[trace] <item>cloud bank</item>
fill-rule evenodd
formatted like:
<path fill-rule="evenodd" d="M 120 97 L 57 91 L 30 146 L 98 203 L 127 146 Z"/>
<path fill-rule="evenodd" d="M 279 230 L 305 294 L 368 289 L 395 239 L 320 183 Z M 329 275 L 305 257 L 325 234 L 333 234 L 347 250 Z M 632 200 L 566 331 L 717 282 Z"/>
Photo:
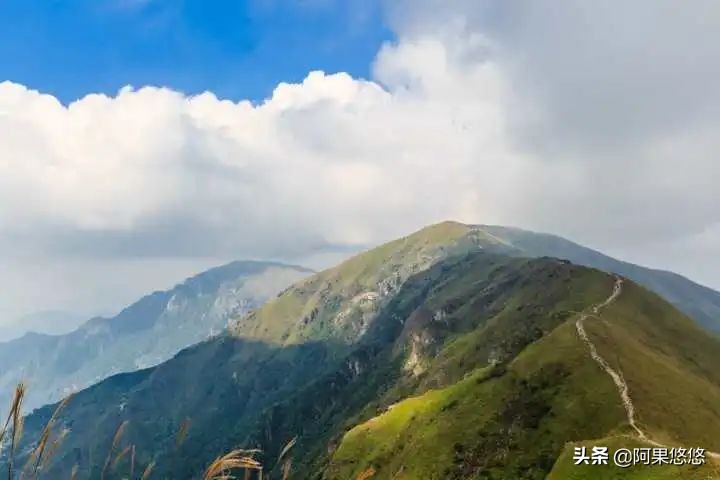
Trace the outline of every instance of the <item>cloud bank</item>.
<path fill-rule="evenodd" d="M 142 270 L 150 283 L 170 282 L 172 277 L 214 259 L 265 257 L 295 259 L 372 244 L 443 219 L 515 225 L 560 233 L 639 262 L 672 268 L 720 288 L 720 272 L 711 270 L 707 260 L 720 255 L 720 196 L 718 192 L 720 137 L 720 7 L 713 1 L 693 3 L 678 11 L 671 2 L 586 2 L 549 6 L 527 1 L 493 2 L 416 0 L 391 2 L 386 6 L 398 39 L 378 51 L 371 79 L 357 79 L 343 73 L 310 72 L 301 84 L 280 84 L 262 104 L 221 100 L 210 92 L 191 97 L 161 87 L 125 88 L 113 97 L 92 94 L 64 106 L 55 98 L 11 82 L 0 83 L 0 251 L 12 266 L 0 275 L 0 304 L 9 309 L 48 308 L 109 308 L 150 286 L 132 279 Z M 76 291 L 119 288 L 118 296 L 91 298 Z M 26 293 L 35 281 L 42 292 L 55 288 L 56 295 Z M 58 278 L 74 279 L 58 287 Z"/>

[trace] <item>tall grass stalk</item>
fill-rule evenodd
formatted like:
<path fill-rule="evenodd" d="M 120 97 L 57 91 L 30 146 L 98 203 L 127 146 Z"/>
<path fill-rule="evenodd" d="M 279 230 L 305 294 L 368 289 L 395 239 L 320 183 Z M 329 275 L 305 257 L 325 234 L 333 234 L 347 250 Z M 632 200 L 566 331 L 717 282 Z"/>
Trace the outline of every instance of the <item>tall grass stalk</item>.
<path fill-rule="evenodd" d="M 0 433 L 0 454 L 7 435 L 10 433 L 10 449 L 8 459 L 8 480 L 13 480 L 15 464 L 15 456 L 16 450 L 22 436 L 23 425 L 22 406 L 23 400 L 25 396 L 26 390 L 24 383 L 19 383 L 16 388 L 8 415 Z"/>
<path fill-rule="evenodd" d="M 243 450 L 237 449 L 217 458 L 213 461 L 207 469 L 203 477 L 204 480 L 225 480 L 231 477 L 232 470 L 243 470 L 245 474 L 245 478 L 249 479 L 252 471 L 257 472 L 258 480 L 262 480 L 263 470 L 263 465 L 253 457 L 261 451 L 257 450 Z"/>
<path fill-rule="evenodd" d="M 21 479 L 27 475 L 32 479 L 37 480 L 48 465 L 70 432 L 67 428 L 54 435 L 54 429 L 61 413 L 71 400 L 72 394 L 61 401 L 42 430 L 37 444 L 31 453 L 21 473 Z M 254 473 L 257 480 L 263 480 L 263 464 L 254 457 L 262 452 L 256 449 L 237 449 L 216 458 L 208 467 L 203 476 L 203 480 L 227 480 L 233 478 L 232 471 L 242 470 L 244 480 L 250 480 Z M 8 480 L 13 480 L 15 472 L 15 455 L 23 433 L 22 404 L 26 394 L 26 386 L 21 382 L 16 388 L 9 412 L 0 430 L 0 452 L 9 439 L 10 447 L 8 458 Z M 129 463 L 129 480 L 134 479 L 136 460 L 136 447 L 134 443 L 119 450 L 129 422 L 125 420 L 118 427 L 114 435 L 99 478 L 104 480 L 110 467 L 115 472 L 126 458 Z M 289 480 L 292 465 L 289 453 L 298 441 L 296 436 L 284 446 L 279 455 L 276 464 L 284 480 Z M 176 437 L 176 447 L 180 447 L 186 438 L 190 425 L 190 419 L 186 418 L 181 424 Z M 139 480 L 149 480 L 157 464 L 153 460 L 145 468 Z M 70 471 L 70 480 L 77 480 L 80 466 L 76 463 Z M 370 476 L 360 476 L 364 480 Z"/>
<path fill-rule="evenodd" d="M 292 462 L 290 458 L 289 458 L 282 463 L 284 458 L 288 455 L 297 442 L 298 437 L 296 436 L 285 445 L 279 454 L 278 459 L 276 463 L 276 467 L 282 464 L 281 468 L 282 478 L 284 480 L 288 480 L 291 472 L 292 466 Z"/>
<path fill-rule="evenodd" d="M 51 445 L 50 452 L 47 452 L 47 446 L 56 422 L 60 414 L 71 400 L 72 394 L 62 400 L 58 405 L 45 426 L 42 430 L 38 444 L 31 454 L 23 470 L 26 472 L 32 468 L 30 472 L 31 478 L 37 478 L 39 467 L 47 465 L 52 456 L 69 432 L 68 430 L 63 430 L 55 441 Z"/>
<path fill-rule="evenodd" d="M 149 464 L 148 464 L 144 471 L 142 477 L 141 475 L 141 480 L 148 480 L 150 477 L 154 469 L 155 465 L 155 461 L 153 461 Z"/>
<path fill-rule="evenodd" d="M 129 422 L 126 420 L 121 423 L 114 434 L 113 439 L 104 464 L 102 469 L 100 479 L 104 480 L 108 469 L 111 464 L 113 456 L 119 445 L 122 439 L 126 429 Z"/>

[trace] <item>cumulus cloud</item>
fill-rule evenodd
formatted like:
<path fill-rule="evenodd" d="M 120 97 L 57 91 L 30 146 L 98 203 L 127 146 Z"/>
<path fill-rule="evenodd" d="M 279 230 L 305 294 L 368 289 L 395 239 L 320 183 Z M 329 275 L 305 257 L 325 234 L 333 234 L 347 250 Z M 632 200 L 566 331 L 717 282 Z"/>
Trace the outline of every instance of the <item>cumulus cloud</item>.
<path fill-rule="evenodd" d="M 37 242 L 42 249 L 69 249 L 87 254 L 169 255 L 247 252 L 254 255 L 297 254 L 334 245 L 363 245 L 424 223 L 449 217 L 476 218 L 484 211 L 492 215 L 491 203 L 503 192 L 496 187 L 520 170 L 517 159 L 508 154 L 503 133 L 502 82 L 493 64 L 464 65 L 439 42 L 425 39 L 384 48 L 379 54 L 376 69 L 379 83 L 354 79 L 345 74 L 310 73 L 301 84 L 279 84 L 271 98 L 259 105 L 218 100 L 211 92 L 190 98 L 164 88 L 123 89 L 115 98 L 92 94 L 65 107 L 52 97 L 7 82 L 0 85 L 0 148 L 2 152 L 0 225 L 6 237 L 26 234 L 24 249 Z"/>
<path fill-rule="evenodd" d="M 503 221 L 562 233 L 636 261 L 674 269 L 719 287 L 719 274 L 701 266 L 704 259 L 717 257 L 718 249 L 696 239 L 715 235 L 720 224 L 719 197 L 714 179 L 720 178 L 720 164 L 716 158 L 720 145 L 720 60 L 720 4 L 702 0 L 680 9 L 671 1 L 605 2 L 586 1 L 548 5 L 528 0 L 491 1 L 463 0 L 402 0 L 388 3 L 395 26 L 405 38 L 432 36 L 451 48 L 459 38 L 481 35 L 485 38 L 480 54 L 469 57 L 468 63 L 483 61 L 492 63 L 501 73 L 505 88 L 505 133 L 514 152 L 531 158 L 539 174 L 526 190 L 514 189 L 523 200 L 516 210 L 502 212 Z"/>
<path fill-rule="evenodd" d="M 191 97 L 160 87 L 125 88 L 115 96 L 89 95 L 65 106 L 52 97 L 11 82 L 0 83 L 0 249 L 15 265 L 0 281 L 12 296 L 13 277 L 21 277 L 29 259 L 61 264 L 60 273 L 86 264 L 74 287 L 111 285 L 102 281 L 102 265 L 180 265 L 197 268 L 197 259 L 264 257 L 294 259 L 372 244 L 449 217 L 467 222 L 511 224 L 561 233 L 644 263 L 675 268 L 720 287 L 719 273 L 703 270 L 701 256 L 718 253 L 719 197 L 712 177 L 720 178 L 716 152 L 720 151 L 718 93 L 720 11 L 715 2 L 697 2 L 679 12 L 667 2 L 584 2 L 542 7 L 531 1 L 496 2 L 416 0 L 391 2 L 388 8 L 398 39 L 379 50 L 370 80 L 312 71 L 301 84 L 279 84 L 270 98 L 259 104 L 218 99 L 210 92 Z M 121 290 L 135 295 L 142 282 Z M 163 267 L 165 278 L 183 269 Z M 126 270 L 126 280 L 139 272 Z"/>

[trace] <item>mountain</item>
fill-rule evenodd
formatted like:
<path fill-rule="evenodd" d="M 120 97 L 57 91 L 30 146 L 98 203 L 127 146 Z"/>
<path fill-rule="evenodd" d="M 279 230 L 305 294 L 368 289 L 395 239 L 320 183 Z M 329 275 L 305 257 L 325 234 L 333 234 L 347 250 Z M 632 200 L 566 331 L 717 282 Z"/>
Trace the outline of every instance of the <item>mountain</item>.
<path fill-rule="evenodd" d="M 499 479 L 506 478 L 714 478 L 712 468 L 637 466 L 624 473 L 622 469 L 575 466 L 571 456 L 576 445 L 591 446 L 665 448 L 700 446 L 717 452 L 720 448 L 720 374 L 716 371 L 720 356 L 720 344 L 663 301 L 638 285 L 625 280 L 620 295 L 595 315 L 586 317 L 583 328 L 599 356 L 592 359 L 589 344 L 583 341 L 577 315 L 543 330 L 529 346 L 499 362 L 479 362 L 468 368 L 467 359 L 489 335 L 479 330 L 444 343 L 428 365 L 429 369 L 458 370 L 456 377 L 432 390 L 415 390 L 412 395 L 353 427 L 344 435 L 326 470 L 328 479 L 352 478 L 372 468 L 375 479 L 445 478 L 450 479 L 479 478 Z M 624 404 L 622 392 L 627 388 L 629 404 Z M 611 287 L 606 277 L 606 296 L 610 298 Z M 596 296 L 593 305 L 601 305 L 606 301 Z"/>
<path fill-rule="evenodd" d="M 0 344 L 0 406 L 10 402 L 7 395 L 18 381 L 23 380 L 30 386 L 25 407 L 32 408 L 56 401 L 72 391 L 86 387 L 114 374 L 146 368 L 163 362 L 182 349 L 219 333 L 226 327 L 229 318 L 243 315 L 256 308 L 294 282 L 311 272 L 299 267 L 263 262 L 234 262 L 208 271 L 189 279 L 170 290 L 150 294 L 122 311 L 114 318 L 94 318 L 68 334 L 55 336 L 35 333 L 29 333 L 18 339 Z"/>
<path fill-rule="evenodd" d="M 54 310 L 49 310 L 45 311 L 40 311 L 25 315 L 5 325 L 0 325 L 0 342 L 12 340 L 21 336 L 29 332 L 33 332 L 54 335 L 59 335 L 71 332 L 81 323 L 82 318 L 75 314 L 69 312 Z"/>
<path fill-rule="evenodd" d="M 534 257 L 545 256 L 568 259 L 574 263 L 616 273 L 625 276 L 657 293 L 709 330 L 720 333 L 720 293 L 709 288 L 698 284 L 680 275 L 671 272 L 647 268 L 621 261 L 554 235 L 536 233 L 514 228 L 495 226 L 476 226 L 485 232 L 494 236 L 516 251 L 517 255 Z"/>
<path fill-rule="evenodd" d="M 720 341 L 662 298 L 628 279 L 554 258 L 523 258 L 509 242 L 482 228 L 445 222 L 389 243 L 298 282 L 254 312 L 236 317 L 226 332 L 187 349 L 154 368 L 112 377 L 76 394 L 57 418 L 59 427 L 70 431 L 43 472 L 47 478 L 67 478 L 75 465 L 79 478 L 121 478 L 154 462 L 153 478 L 199 478 L 206 465 L 221 453 L 237 447 L 262 449 L 267 478 L 281 478 L 276 459 L 291 439 L 298 438 L 292 449 L 293 479 L 408 479 L 675 478 L 717 478 L 713 453 L 720 450 Z M 641 466 L 625 469 L 573 463 L 575 446 L 706 447 L 708 464 L 696 466 Z M 27 417 L 18 465 L 24 463 L 56 407 L 48 405 Z M 116 453 L 132 446 L 134 465 Z"/>

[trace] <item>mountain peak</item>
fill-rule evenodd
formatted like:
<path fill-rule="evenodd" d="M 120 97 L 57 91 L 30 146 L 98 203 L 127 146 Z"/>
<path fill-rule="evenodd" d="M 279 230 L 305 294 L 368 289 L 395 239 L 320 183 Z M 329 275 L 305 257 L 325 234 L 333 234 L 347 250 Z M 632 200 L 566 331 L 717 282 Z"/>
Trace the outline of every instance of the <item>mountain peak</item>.
<path fill-rule="evenodd" d="M 158 478 L 194 478 L 225 448 L 260 448 L 268 459 L 277 459 L 287 442 L 293 442 L 293 473 L 299 478 L 350 479 L 373 468 L 374 479 L 465 478 L 546 478 L 549 473 L 568 479 L 553 468 L 569 443 L 599 438 L 615 444 L 622 435 L 633 435 L 632 424 L 651 440 L 679 447 L 698 445 L 717 451 L 720 417 L 714 406 L 720 401 L 720 377 L 717 373 L 718 341 L 656 295 L 626 279 L 619 291 L 616 276 L 550 257 L 531 258 L 500 232 L 445 222 L 360 254 L 333 268 L 300 280 L 252 314 L 235 316 L 231 335 L 213 337 L 140 374 L 113 377 L 75 395 L 61 420 L 76 427 L 61 448 L 48 472 L 61 479 L 79 462 L 86 478 L 97 478 L 102 468 L 93 452 L 109 448 L 118 425 L 127 423 L 126 445 L 136 445 L 142 463 L 157 461 Z M 49 407 L 27 418 L 26 435 L 37 436 L 53 410 Z M 193 423 L 183 446 L 178 446 L 176 433 L 190 418 Z M 624 407 L 626 392 L 632 398 L 633 416 Z M 623 379 L 622 389 L 612 379 L 611 370 Z M 281 478 L 281 472 L 274 471 L 267 478 Z"/>
<path fill-rule="evenodd" d="M 110 318 L 98 317 L 89 320 L 70 333 L 54 336 L 31 334 L 19 339 L 0 344 L 0 364 L 8 366 L 0 377 L 0 404 L 6 403 L 6 396 L 18 381 L 26 380 L 32 383 L 25 405 L 30 408 L 59 399 L 70 390 L 84 387 L 117 373 L 145 368 L 165 361 L 184 348 L 202 341 L 223 331 L 231 318 L 245 315 L 295 282 L 309 275 L 311 271 L 305 268 L 274 262 L 248 261 L 235 261 L 193 276 L 169 290 L 150 293 Z"/>

